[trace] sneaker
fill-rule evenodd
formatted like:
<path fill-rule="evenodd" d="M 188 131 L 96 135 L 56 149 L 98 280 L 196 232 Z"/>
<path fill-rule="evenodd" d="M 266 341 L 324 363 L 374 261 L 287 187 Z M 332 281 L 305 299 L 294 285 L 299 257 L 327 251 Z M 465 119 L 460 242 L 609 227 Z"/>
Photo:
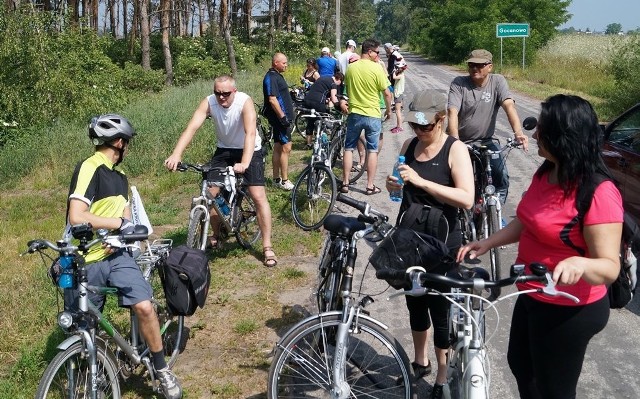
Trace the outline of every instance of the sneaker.
<path fill-rule="evenodd" d="M 293 190 L 294 186 L 288 179 L 286 180 L 282 180 L 278 183 L 280 188 L 285 189 L 283 190 L 289 191 Z"/>
<path fill-rule="evenodd" d="M 173 372 L 167 367 L 163 369 L 156 371 L 156 376 L 160 383 L 160 387 L 166 399 L 178 399 L 182 398 L 182 390 L 179 382 L 177 378 Z"/>
<path fill-rule="evenodd" d="M 433 399 L 439 399 L 443 398 L 444 385 L 434 383 L 430 398 Z"/>
<path fill-rule="evenodd" d="M 273 185 L 275 186 L 280 187 L 282 178 L 274 178 L 273 181 Z"/>

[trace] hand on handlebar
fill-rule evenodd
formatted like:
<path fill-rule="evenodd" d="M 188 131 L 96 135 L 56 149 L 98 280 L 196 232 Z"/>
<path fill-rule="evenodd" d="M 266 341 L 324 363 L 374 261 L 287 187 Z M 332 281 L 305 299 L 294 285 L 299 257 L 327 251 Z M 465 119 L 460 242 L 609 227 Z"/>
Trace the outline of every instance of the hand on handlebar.
<path fill-rule="evenodd" d="M 585 258 L 577 257 L 570 257 L 559 262 L 554 269 L 552 278 L 554 283 L 557 285 L 572 285 L 577 283 L 582 277 L 584 273 L 584 268 L 582 264 Z"/>
<path fill-rule="evenodd" d="M 176 170 L 181 160 L 181 157 L 176 155 L 172 154 L 164 161 L 164 164 L 166 168 L 172 171 Z"/>
<path fill-rule="evenodd" d="M 527 135 L 521 133 L 520 135 L 515 135 L 515 138 L 514 138 L 516 142 L 522 145 L 522 149 L 526 152 L 528 152 L 528 144 L 529 140 Z"/>
<path fill-rule="evenodd" d="M 461 247 L 458 252 L 456 259 L 457 262 L 463 262 L 468 253 L 469 259 L 474 259 L 486 253 L 491 247 L 486 242 L 486 240 L 482 240 L 480 241 L 475 241 Z"/>

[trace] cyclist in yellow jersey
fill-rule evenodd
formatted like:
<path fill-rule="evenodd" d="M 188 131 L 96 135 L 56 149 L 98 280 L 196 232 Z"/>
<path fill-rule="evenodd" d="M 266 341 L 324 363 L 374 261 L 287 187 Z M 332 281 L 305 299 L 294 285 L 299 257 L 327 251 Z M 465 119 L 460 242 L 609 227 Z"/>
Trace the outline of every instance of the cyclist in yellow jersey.
<path fill-rule="evenodd" d="M 68 202 L 67 215 L 68 227 L 77 224 L 90 223 L 94 229 L 118 230 L 124 234 L 133 232 L 134 226 L 130 220 L 129 193 L 128 179 L 118 166 L 123 160 L 130 140 L 135 136 L 135 131 L 128 120 L 119 115 L 109 114 L 92 118 L 89 127 L 89 137 L 95 146 L 95 154 L 79 163 L 75 170 L 71 181 Z M 156 374 L 166 399 L 175 399 L 183 397 L 181 387 L 176 377 L 166 364 L 158 319 L 151 302 L 152 290 L 130 253 L 125 249 L 98 248 L 89 252 L 86 257 L 88 280 L 91 285 L 100 286 L 109 286 L 118 288 L 120 305 L 132 308 L 138 317 L 141 332 L 150 349 Z M 77 300 L 77 293 L 72 290 L 65 290 L 65 305 L 74 307 Z M 101 309 L 104 304 L 104 296 L 91 293 L 89 299 Z"/>

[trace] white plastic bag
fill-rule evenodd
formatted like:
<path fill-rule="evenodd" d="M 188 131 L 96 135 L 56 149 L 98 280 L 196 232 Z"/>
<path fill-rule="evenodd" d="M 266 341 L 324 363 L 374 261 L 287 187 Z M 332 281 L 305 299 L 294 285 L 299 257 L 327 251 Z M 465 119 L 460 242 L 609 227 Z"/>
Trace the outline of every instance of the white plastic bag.
<path fill-rule="evenodd" d="M 147 227 L 149 235 L 153 234 L 153 229 L 151 223 L 145 210 L 140 196 L 138 191 L 135 186 L 131 186 L 132 197 L 131 198 L 131 205 L 132 221 L 134 225 L 143 225 Z"/>

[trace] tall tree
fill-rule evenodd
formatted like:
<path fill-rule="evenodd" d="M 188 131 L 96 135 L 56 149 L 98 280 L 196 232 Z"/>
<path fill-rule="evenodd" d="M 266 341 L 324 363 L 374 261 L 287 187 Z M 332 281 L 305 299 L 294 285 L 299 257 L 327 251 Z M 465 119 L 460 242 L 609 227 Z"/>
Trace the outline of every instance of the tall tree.
<path fill-rule="evenodd" d="M 147 71 L 151 70 L 150 61 L 150 35 L 149 12 L 149 0 L 139 0 L 140 4 L 139 10 L 140 12 L 140 26 L 141 48 L 142 55 L 141 64 L 142 68 Z"/>
<path fill-rule="evenodd" d="M 165 84 L 169 86 L 173 84 L 174 73 L 173 72 L 172 57 L 170 47 L 169 29 L 170 11 L 171 4 L 170 0 L 161 0 L 161 19 L 162 41 L 162 45 L 165 64 Z"/>
<path fill-rule="evenodd" d="M 617 34 L 621 32 L 622 32 L 622 25 L 619 23 L 611 23 L 607 25 L 605 32 L 605 34 Z"/>

